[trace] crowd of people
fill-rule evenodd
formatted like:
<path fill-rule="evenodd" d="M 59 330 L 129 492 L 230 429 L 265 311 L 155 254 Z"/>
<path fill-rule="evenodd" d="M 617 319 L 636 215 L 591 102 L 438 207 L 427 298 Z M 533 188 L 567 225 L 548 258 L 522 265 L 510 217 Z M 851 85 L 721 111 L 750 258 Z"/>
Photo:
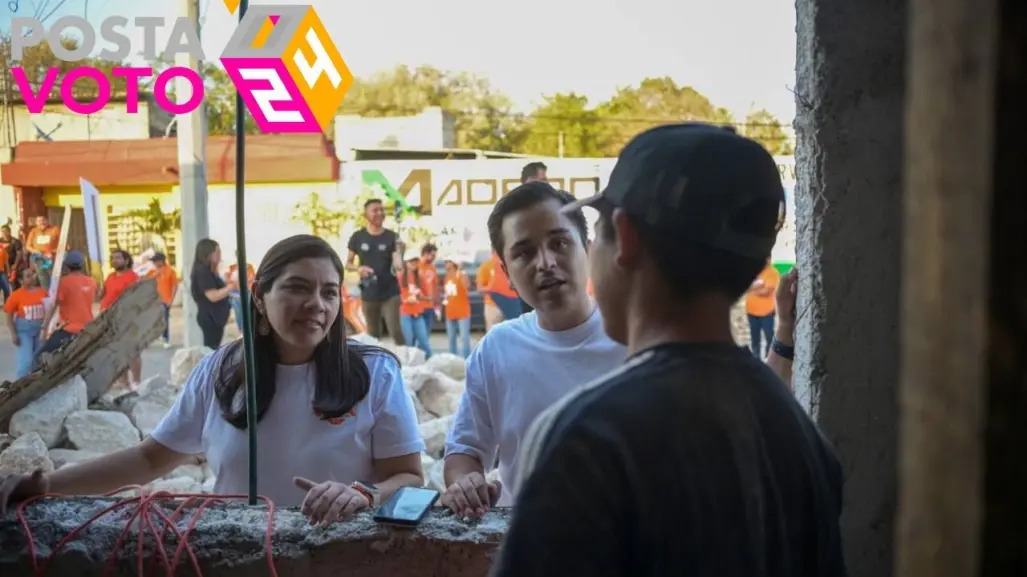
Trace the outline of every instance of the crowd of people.
<path fill-rule="evenodd" d="M 443 505 L 459 516 L 481 516 L 494 506 L 514 505 L 512 519 L 493 576 L 633 576 L 694 575 L 785 577 L 845 575 L 840 535 L 842 471 L 834 451 L 790 392 L 795 314 L 795 272 L 777 280 L 776 331 L 765 360 L 733 342 L 729 312 L 733 304 L 757 286 L 780 228 L 784 193 L 774 159 L 759 143 L 713 125 L 692 123 L 660 126 L 637 135 L 623 150 L 603 192 L 581 201 L 539 179 L 522 184 L 497 202 L 487 222 L 491 247 L 511 289 L 533 310 L 492 326 L 466 359 L 466 387 L 446 442 Z M 421 286 L 425 250 L 406 256 L 396 235 L 382 228 L 374 202 L 367 204 L 369 226 L 353 236 L 346 262 L 321 238 L 301 234 L 276 243 L 256 269 L 250 306 L 254 330 L 259 492 L 282 506 L 297 506 L 315 523 L 332 523 L 377 505 L 401 487 L 424 484 L 420 455 L 424 447 L 396 357 L 386 349 L 347 339 L 341 310 L 344 272 L 359 273 L 369 327 L 384 325 L 398 342 L 406 342 L 403 327 L 433 314 L 446 297 Z M 203 452 L 216 477 L 216 493 L 247 492 L 247 420 L 240 340 L 205 357 L 191 374 L 177 403 L 150 436 L 134 447 L 48 473 L 9 476 L 0 483 L 0 511 L 17 501 L 40 493 L 99 494 L 128 485 L 144 485 Z M 231 286 L 213 272 L 220 253 L 213 243 L 198 253 L 192 284 L 193 298 L 208 298 L 205 337 L 227 322 Z M 600 214 L 591 236 L 583 212 L 586 208 Z M 465 281 L 454 261 L 453 281 Z M 498 482 L 485 473 L 498 467 Z"/>

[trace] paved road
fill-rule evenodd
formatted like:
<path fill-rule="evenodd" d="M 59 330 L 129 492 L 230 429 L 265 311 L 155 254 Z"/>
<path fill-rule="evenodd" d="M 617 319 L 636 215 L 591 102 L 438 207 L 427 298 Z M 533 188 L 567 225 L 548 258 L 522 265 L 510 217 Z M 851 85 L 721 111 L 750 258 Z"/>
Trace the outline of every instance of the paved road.
<path fill-rule="evenodd" d="M 170 378 L 170 361 L 175 351 L 182 346 L 183 330 L 183 316 L 181 308 L 174 308 L 171 315 L 172 337 L 172 345 L 171 349 L 165 349 L 158 343 L 153 344 L 143 352 L 143 378 L 160 374 Z M 15 375 L 16 349 L 12 343 L 5 316 L 0 322 L 4 325 L 0 331 L 0 381 L 13 380 Z M 431 339 L 433 351 L 444 351 L 448 349 L 448 342 L 444 333 L 433 333 Z M 225 342 L 238 338 L 240 334 L 231 320 L 225 336 Z M 472 344 L 481 336 L 472 335 Z"/>

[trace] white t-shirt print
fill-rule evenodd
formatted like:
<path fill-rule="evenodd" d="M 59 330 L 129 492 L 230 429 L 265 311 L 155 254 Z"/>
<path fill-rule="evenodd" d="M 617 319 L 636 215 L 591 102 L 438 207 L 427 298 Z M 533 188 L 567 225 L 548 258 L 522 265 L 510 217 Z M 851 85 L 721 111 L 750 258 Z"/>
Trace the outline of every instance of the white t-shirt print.
<path fill-rule="evenodd" d="M 534 420 L 563 397 L 623 364 L 627 356 L 626 349 L 606 336 L 598 308 L 585 323 L 565 331 L 548 331 L 539 327 L 534 311 L 494 326 L 477 345 L 466 363 L 466 387 L 447 438 L 446 454 L 466 454 L 477 458 L 487 471 L 491 469 L 498 454 L 500 476 L 503 481 L 503 491 L 497 506 L 512 506 L 519 487 L 518 454 Z"/>
<path fill-rule="evenodd" d="M 283 507 L 300 506 L 305 493 L 293 484 L 293 476 L 301 476 L 317 482 L 330 480 L 348 484 L 356 481 L 375 482 L 372 461 L 423 452 L 424 444 L 419 432 L 415 410 L 402 379 L 399 363 L 385 352 L 364 355 L 370 375 L 370 390 L 348 415 L 330 421 L 319 419 L 312 408 L 316 370 L 313 363 L 301 365 L 278 365 L 275 397 L 258 425 L 258 492 Z M 235 428 L 223 419 L 213 394 L 217 368 L 226 349 L 222 348 L 204 358 L 193 370 L 178 401 L 151 435 L 154 440 L 175 451 L 186 454 L 204 454 L 216 478 L 214 489 L 217 494 L 245 494 L 248 489 L 248 439 L 246 431 Z"/>

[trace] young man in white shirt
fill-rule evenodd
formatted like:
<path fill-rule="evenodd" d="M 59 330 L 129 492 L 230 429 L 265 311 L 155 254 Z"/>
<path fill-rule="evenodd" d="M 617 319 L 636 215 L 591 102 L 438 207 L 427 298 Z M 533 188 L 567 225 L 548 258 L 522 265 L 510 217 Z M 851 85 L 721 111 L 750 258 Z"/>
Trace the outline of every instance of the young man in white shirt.
<path fill-rule="evenodd" d="M 494 506 L 511 506 L 519 488 L 519 450 L 534 419 L 564 396 L 620 367 L 627 357 L 626 348 L 607 337 L 599 311 L 587 293 L 587 224 L 580 209 L 561 212 L 561 208 L 576 201 L 570 194 L 538 181 L 520 185 L 497 203 L 488 221 L 492 247 L 500 256 L 512 284 L 534 311 L 493 327 L 479 343 L 467 361 L 466 388 L 447 439 L 444 474 L 447 488 L 441 502 L 461 516 L 477 516 Z M 766 364 L 787 383 L 791 378 L 791 333 L 795 324 L 783 316 L 779 334 L 788 334 L 787 344 L 775 342 Z M 787 318 L 794 322 L 794 293 L 778 294 L 778 309 L 791 311 Z M 501 482 L 487 482 L 484 475 L 497 461 Z"/>
<path fill-rule="evenodd" d="M 487 222 L 491 243 L 519 296 L 536 310 L 496 326 L 479 342 L 467 361 L 466 388 L 447 440 L 444 472 L 447 488 L 441 502 L 461 516 L 478 516 L 494 505 L 511 505 L 518 487 L 511 483 L 486 482 L 485 473 L 497 460 L 501 479 L 516 479 L 518 447 L 534 419 L 563 396 L 622 364 L 626 356 L 625 348 L 606 337 L 598 310 L 587 293 L 587 223 L 581 210 L 562 213 L 561 208 L 575 201 L 574 196 L 538 180 L 517 187 L 497 203 Z"/>

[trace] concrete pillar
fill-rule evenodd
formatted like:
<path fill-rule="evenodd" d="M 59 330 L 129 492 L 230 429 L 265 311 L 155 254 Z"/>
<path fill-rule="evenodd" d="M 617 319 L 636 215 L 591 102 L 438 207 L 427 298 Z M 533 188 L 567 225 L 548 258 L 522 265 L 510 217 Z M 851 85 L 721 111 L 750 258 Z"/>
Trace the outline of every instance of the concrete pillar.
<path fill-rule="evenodd" d="M 202 334 L 196 319 L 196 304 L 189 295 L 190 272 L 193 262 L 193 255 L 198 241 L 209 236 L 205 145 L 207 132 L 205 113 L 205 106 L 202 104 L 192 112 L 177 116 L 177 133 L 181 210 L 181 243 L 178 247 L 178 260 L 183 273 L 184 295 L 182 299 L 184 316 L 184 346 L 203 346 Z M 198 0 L 180 0 L 182 15 L 198 25 L 199 12 Z M 192 93 L 192 86 L 180 76 L 176 81 L 175 89 L 180 103 L 188 101 Z M 179 54 L 176 59 L 176 65 L 198 70 L 201 64 L 188 54 Z"/>
<path fill-rule="evenodd" d="M 987 304 L 986 398 L 984 427 L 983 518 L 980 575 L 1027 575 L 1027 460 L 1019 457 L 1027 443 L 1027 252 L 1027 195 L 1024 190 L 1024 168 L 1027 164 L 1027 107 L 1027 74 L 1024 57 L 1027 51 L 1027 5 L 1021 0 L 998 0 L 999 31 L 995 42 L 998 51 L 992 145 L 992 189 L 988 231 L 990 235 Z M 977 15 L 971 15 L 966 26 L 976 26 Z"/>
<path fill-rule="evenodd" d="M 797 392 L 839 452 L 846 478 L 842 525 L 847 563 L 852 577 L 887 577 L 892 574 L 892 543 L 896 493 L 897 384 L 899 376 L 899 300 L 902 239 L 902 176 L 906 3 L 900 0 L 871 0 L 857 3 L 826 0 L 797 0 L 796 174 L 797 263 L 800 270 L 795 376 Z"/>
<path fill-rule="evenodd" d="M 990 244 L 989 224 L 993 187 L 996 56 L 999 0 L 912 0 L 910 4 L 910 48 L 907 90 L 905 165 L 905 248 L 903 266 L 900 482 L 895 574 L 905 577 L 976 577 L 979 571 L 984 473 L 983 428 L 986 399 L 987 301 Z M 984 574 L 1024 574 L 1011 568 Z"/>

